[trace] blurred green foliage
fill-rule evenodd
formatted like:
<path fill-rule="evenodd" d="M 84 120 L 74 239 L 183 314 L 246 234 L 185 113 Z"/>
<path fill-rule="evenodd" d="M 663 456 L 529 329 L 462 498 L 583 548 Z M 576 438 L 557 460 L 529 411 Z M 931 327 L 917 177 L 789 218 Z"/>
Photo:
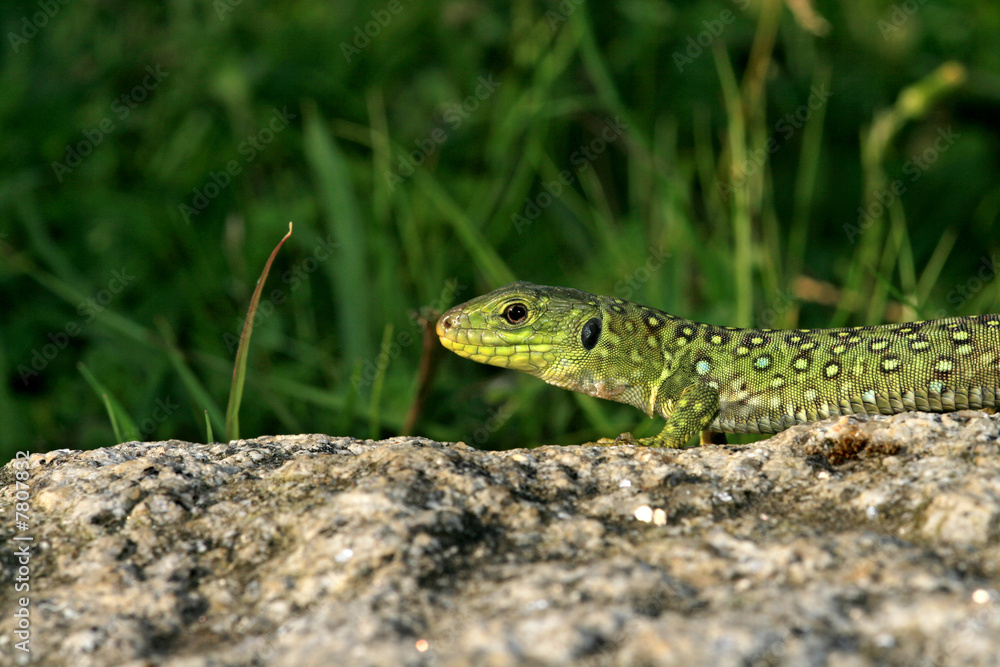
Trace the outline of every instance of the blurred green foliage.
<path fill-rule="evenodd" d="M 1000 310 L 992 263 L 1000 245 L 1000 4 L 984 0 L 947 2 L 719 0 L 682 3 L 636 0 L 609 3 L 459 0 L 428 4 L 406 0 L 320 2 L 35 0 L 4 2 L 0 17 L 0 293 L 4 301 L 0 339 L 0 460 L 20 449 L 87 448 L 115 443 L 114 427 L 131 426 L 141 439 L 206 439 L 206 415 L 220 435 L 238 337 L 258 272 L 292 220 L 296 231 L 278 256 L 258 312 L 241 415 L 243 436 L 292 431 L 386 437 L 401 432 L 418 390 L 423 341 L 415 313 L 424 306 L 442 309 L 517 278 L 627 297 L 691 318 L 733 325 L 821 326 Z M 630 408 L 571 394 L 529 378 L 447 356 L 432 371 L 415 433 L 492 448 L 577 442 L 632 429 L 642 436 L 659 428 Z"/>

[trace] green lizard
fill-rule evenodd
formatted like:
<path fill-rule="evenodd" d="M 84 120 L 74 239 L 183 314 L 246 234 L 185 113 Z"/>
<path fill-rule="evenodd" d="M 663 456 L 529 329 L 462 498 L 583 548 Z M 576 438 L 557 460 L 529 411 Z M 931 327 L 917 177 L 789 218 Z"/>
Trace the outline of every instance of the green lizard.
<path fill-rule="evenodd" d="M 445 348 L 474 361 L 527 372 L 557 386 L 631 405 L 667 420 L 661 434 L 638 442 L 648 446 L 683 447 L 698 433 L 708 443 L 708 432 L 775 433 L 794 425 L 845 414 L 889 414 L 919 410 L 937 412 L 994 407 L 1000 403 L 1000 315 L 984 315 L 899 324 L 833 329 L 770 330 L 716 326 L 682 319 L 632 302 L 571 289 L 516 282 L 446 311 L 437 322 L 436 332 Z M 623 434 L 618 441 L 635 442 L 630 434 Z"/>

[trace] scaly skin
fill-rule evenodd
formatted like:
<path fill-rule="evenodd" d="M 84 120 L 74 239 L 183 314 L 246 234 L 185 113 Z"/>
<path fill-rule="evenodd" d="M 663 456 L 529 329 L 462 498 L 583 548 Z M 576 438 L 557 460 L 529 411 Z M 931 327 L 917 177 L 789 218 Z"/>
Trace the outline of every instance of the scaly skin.
<path fill-rule="evenodd" d="M 793 425 L 845 414 L 889 414 L 918 410 L 936 412 L 996 407 L 1000 399 L 1000 315 L 961 317 L 913 323 L 835 329 L 795 330 L 745 329 L 715 326 L 686 320 L 635 303 L 571 289 L 515 282 L 449 310 L 438 320 L 436 332 L 445 348 L 478 362 L 527 372 L 557 386 L 630 405 L 667 419 L 661 434 L 638 441 L 645 446 L 684 447 L 700 431 L 775 433 Z"/>

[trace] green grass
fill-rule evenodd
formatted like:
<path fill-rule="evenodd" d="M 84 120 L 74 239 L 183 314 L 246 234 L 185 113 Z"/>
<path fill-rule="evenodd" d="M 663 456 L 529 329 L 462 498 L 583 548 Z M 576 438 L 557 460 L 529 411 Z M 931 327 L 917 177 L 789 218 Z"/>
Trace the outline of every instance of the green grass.
<path fill-rule="evenodd" d="M 669 3 L 645 1 L 582 4 L 563 17 L 558 3 L 404 2 L 371 42 L 346 58 L 343 50 L 389 3 L 237 4 L 220 17 L 212 3 L 68 3 L 16 51 L 5 36 L 0 79 L 0 289 L 5 304 L 0 334 L 0 461 L 19 451 L 109 446 L 135 429 L 146 439 L 202 439 L 222 432 L 241 326 L 261 268 L 291 219 L 296 229 L 277 257 L 259 303 L 240 410 L 241 436 L 297 431 L 373 437 L 399 434 L 426 381 L 413 433 L 490 448 L 578 442 L 631 429 L 645 436 L 659 427 L 631 408 L 565 392 L 529 378 L 442 355 L 422 380 L 423 336 L 416 313 L 445 308 L 517 278 L 627 297 L 693 319 L 733 325 L 823 326 L 1000 311 L 1000 285 L 985 268 L 1000 249 L 1000 51 L 1000 8 L 990 2 L 927 3 L 897 28 L 890 23 L 894 3 L 846 0 L 815 5 L 830 29 L 776 1 Z M 3 35 L 18 34 L 39 5 L 14 1 L 0 9 Z M 578 156 L 611 124 L 624 128 L 590 157 Z M 698 54 L 689 41 L 721 25 L 720 34 Z M 66 151 L 100 138 L 78 165 Z M 888 203 L 859 234 L 859 210 L 877 210 Z M 566 170 L 572 175 L 557 197 L 544 197 Z M 949 128 L 958 138 L 938 152 L 933 143 Z M 812 89 L 832 93 L 806 115 Z M 887 200 L 897 180 L 906 191 Z"/>

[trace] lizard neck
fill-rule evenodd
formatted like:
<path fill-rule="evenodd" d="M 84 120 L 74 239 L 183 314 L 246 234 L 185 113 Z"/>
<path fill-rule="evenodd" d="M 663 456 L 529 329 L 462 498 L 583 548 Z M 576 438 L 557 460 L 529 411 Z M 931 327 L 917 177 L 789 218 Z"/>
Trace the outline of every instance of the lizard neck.
<path fill-rule="evenodd" d="M 701 343 L 699 339 L 708 325 L 681 319 L 668 313 L 623 300 L 607 297 L 597 297 L 597 305 L 601 316 L 602 330 L 599 342 L 584 361 L 579 362 L 574 372 L 554 367 L 546 372 L 544 379 L 552 384 L 598 397 L 632 405 L 650 416 L 657 413 L 663 414 L 663 399 L 683 387 L 683 378 L 674 378 L 679 361 L 688 357 Z"/>
<path fill-rule="evenodd" d="M 732 387 L 720 388 L 719 378 L 735 359 L 752 358 L 758 364 L 765 364 L 770 357 L 764 354 L 774 334 L 773 330 L 718 326 L 685 319 L 651 308 L 630 302 L 606 297 L 599 300 L 604 319 L 605 333 L 599 346 L 595 349 L 602 361 L 587 377 L 599 377 L 604 394 L 600 394 L 577 388 L 576 390 L 633 405 L 649 415 L 669 416 L 675 399 L 685 387 L 697 382 L 704 382 L 716 390 L 729 391 Z M 607 394 L 611 382 L 614 386 L 613 396 Z"/>

